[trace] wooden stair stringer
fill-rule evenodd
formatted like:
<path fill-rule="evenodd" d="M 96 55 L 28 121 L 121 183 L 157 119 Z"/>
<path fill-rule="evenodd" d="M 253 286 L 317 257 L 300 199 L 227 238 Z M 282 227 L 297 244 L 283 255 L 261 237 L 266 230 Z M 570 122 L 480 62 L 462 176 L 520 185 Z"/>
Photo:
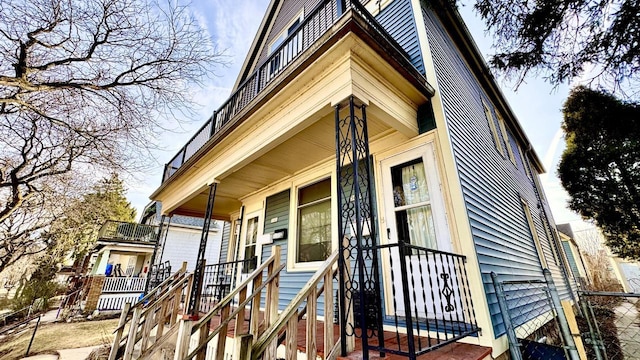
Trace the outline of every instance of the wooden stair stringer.
<path fill-rule="evenodd" d="M 140 355 L 137 360 L 150 360 L 173 359 L 173 354 L 175 350 L 176 343 L 179 326 L 179 322 L 176 322 L 176 324 L 163 334 L 160 338 L 156 339 L 155 343 L 141 354 Z M 163 355 L 163 353 L 157 353 L 163 350 L 165 355 L 167 352 L 171 353 L 169 357 Z M 156 357 L 157 354 L 159 357 Z"/>

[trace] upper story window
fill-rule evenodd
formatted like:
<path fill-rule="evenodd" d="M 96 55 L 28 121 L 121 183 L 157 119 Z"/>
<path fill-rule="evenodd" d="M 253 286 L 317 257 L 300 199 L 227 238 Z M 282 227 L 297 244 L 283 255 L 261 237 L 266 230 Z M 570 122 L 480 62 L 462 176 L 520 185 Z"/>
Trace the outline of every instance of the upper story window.
<path fill-rule="evenodd" d="M 531 234 L 540 263 L 543 269 L 548 267 L 546 259 L 535 225 L 530 208 L 527 201 L 521 197 L 521 201 L 526 220 Z"/>
<path fill-rule="evenodd" d="M 299 26 L 302 22 L 304 17 L 304 11 L 301 11 L 290 23 L 272 42 L 269 47 L 268 52 L 269 55 L 273 53 L 292 33 L 296 31 Z"/>
<path fill-rule="evenodd" d="M 497 116 L 498 122 L 502 135 L 507 152 L 508 157 L 513 164 L 516 165 L 516 160 L 514 155 L 512 146 L 510 138 L 505 125 L 504 119 L 498 114 Z"/>
<path fill-rule="evenodd" d="M 296 262 L 300 263 L 304 262 L 325 261 L 331 252 L 332 233 L 331 228 L 331 179 L 328 178 L 307 186 L 298 188 L 297 208 Z"/>
<path fill-rule="evenodd" d="M 276 76 L 285 66 L 291 62 L 294 57 L 302 51 L 302 33 L 300 32 L 292 38 L 280 50 L 280 48 L 289 37 L 297 31 L 303 20 L 304 13 L 302 10 L 295 19 L 290 22 L 288 26 L 270 43 L 268 50 L 268 55 L 272 57 L 269 61 L 269 65 L 268 80 Z"/>
<path fill-rule="evenodd" d="M 494 118 L 491 110 L 483 100 L 483 106 L 486 118 L 495 144 L 496 148 L 501 155 L 504 156 L 504 150 L 502 146 L 502 142 L 498 134 Z"/>

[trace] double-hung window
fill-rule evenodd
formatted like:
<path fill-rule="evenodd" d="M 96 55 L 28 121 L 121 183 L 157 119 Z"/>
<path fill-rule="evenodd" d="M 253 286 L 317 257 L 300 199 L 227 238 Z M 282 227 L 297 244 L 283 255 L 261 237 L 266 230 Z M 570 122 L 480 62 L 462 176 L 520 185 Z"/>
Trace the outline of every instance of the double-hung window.
<path fill-rule="evenodd" d="M 302 34 L 300 33 L 293 38 L 281 49 L 279 49 L 286 39 L 299 29 L 298 28 L 303 20 L 304 13 L 302 10 L 298 15 L 270 44 L 268 50 L 269 55 L 274 54 L 269 62 L 269 76 L 270 78 L 276 75 L 285 66 L 291 61 L 293 57 L 299 53 L 302 49 Z"/>
<path fill-rule="evenodd" d="M 300 263 L 305 262 L 322 261 L 326 259 L 331 252 L 331 179 L 328 178 L 307 186 L 298 188 L 297 207 L 297 215 L 296 262 Z"/>

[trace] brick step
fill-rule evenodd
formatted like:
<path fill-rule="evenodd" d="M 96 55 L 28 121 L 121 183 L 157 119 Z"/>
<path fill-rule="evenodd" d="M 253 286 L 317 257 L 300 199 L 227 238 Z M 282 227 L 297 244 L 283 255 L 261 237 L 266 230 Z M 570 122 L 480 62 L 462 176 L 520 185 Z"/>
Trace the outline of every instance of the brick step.
<path fill-rule="evenodd" d="M 423 360 L 487 360 L 491 359 L 491 348 L 477 345 L 456 342 L 449 344 L 420 356 L 416 359 Z M 398 355 L 387 354 L 385 357 L 380 357 L 378 352 L 369 352 L 369 360 L 395 360 L 406 359 L 408 358 Z M 363 354 L 361 350 L 357 350 L 345 357 L 338 356 L 336 360 L 363 360 Z"/>

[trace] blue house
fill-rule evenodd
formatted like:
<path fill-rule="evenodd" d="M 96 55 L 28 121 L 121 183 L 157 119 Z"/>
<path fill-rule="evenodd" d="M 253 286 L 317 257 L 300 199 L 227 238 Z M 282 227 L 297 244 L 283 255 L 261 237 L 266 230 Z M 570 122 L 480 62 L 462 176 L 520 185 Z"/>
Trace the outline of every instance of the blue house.
<path fill-rule="evenodd" d="M 455 8 L 448 1 L 394 0 L 363 1 L 341 0 L 272 0 L 243 64 L 232 95 L 166 166 L 162 182 L 151 198 L 162 203 L 163 216 L 184 215 L 226 221 L 232 225 L 222 241 L 220 262 L 242 264 L 233 268 L 236 284 L 246 282 L 247 289 L 232 294 L 236 305 L 258 290 L 250 305 L 252 316 L 263 316 L 261 321 L 248 321 L 246 330 L 236 330 L 236 335 L 254 345 L 234 349 L 236 357 L 267 358 L 304 356 L 331 358 L 357 353 L 365 358 L 374 353 L 414 358 L 432 351 L 476 352 L 478 359 L 500 357 L 509 349 L 490 273 L 506 280 L 543 279 L 543 268 L 549 268 L 562 298 L 572 297 L 553 219 L 538 178 L 544 169 Z M 306 340 L 294 345 L 296 321 L 323 325 L 323 332 L 306 328 Z M 208 321 L 211 340 L 225 333 Z M 200 247 L 206 246 L 209 221 L 204 222 Z M 194 294 L 188 309 L 194 314 L 197 302 Z M 216 354 L 220 355 L 225 342 L 218 340 Z"/>

